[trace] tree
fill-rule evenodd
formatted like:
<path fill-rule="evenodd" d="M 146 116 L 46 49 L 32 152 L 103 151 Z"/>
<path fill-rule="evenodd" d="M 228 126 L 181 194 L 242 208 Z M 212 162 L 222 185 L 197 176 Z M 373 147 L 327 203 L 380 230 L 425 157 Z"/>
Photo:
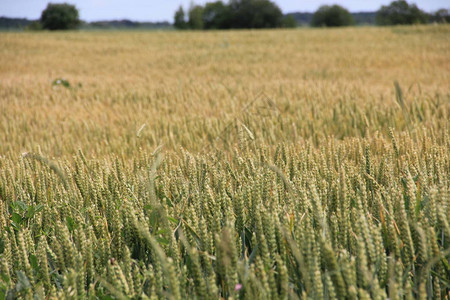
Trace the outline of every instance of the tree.
<path fill-rule="evenodd" d="M 205 30 L 206 29 L 223 29 L 230 28 L 231 24 L 230 23 L 231 11 L 230 7 L 226 5 L 221 1 L 217 1 L 212 3 L 207 3 L 204 8 L 202 17 Z"/>
<path fill-rule="evenodd" d="M 377 12 L 376 21 L 378 25 L 389 25 L 412 24 L 417 24 L 426 23 L 428 20 L 428 15 L 417 7 L 415 4 L 409 4 L 404 0 L 392 1 L 389 6 L 382 6 Z"/>
<path fill-rule="evenodd" d="M 327 5 L 323 5 L 315 12 L 313 16 L 311 21 L 311 25 L 315 27 L 330 27 L 349 26 L 354 24 L 354 20 L 353 17 L 348 10 L 338 5 L 329 6 Z"/>
<path fill-rule="evenodd" d="M 178 29 L 186 29 L 187 25 L 185 19 L 185 13 L 183 7 L 180 5 L 179 9 L 176 12 L 174 18 L 174 27 Z"/>
<path fill-rule="evenodd" d="M 59 4 L 55 4 L 49 3 L 46 8 L 41 15 L 40 21 L 44 29 L 53 30 L 61 30 L 76 29 L 80 23 L 78 10 L 75 6 L 65 3 Z"/>
<path fill-rule="evenodd" d="M 232 28 L 273 28 L 280 27 L 282 24 L 283 15 L 280 8 L 274 3 L 268 0 L 232 0 L 230 3 L 230 7 L 232 11 Z"/>
<path fill-rule="evenodd" d="M 191 29 L 218 29 L 241 28 L 272 28 L 293 26 L 294 24 L 291 19 L 284 20 L 281 10 L 276 4 L 269 0 L 230 0 L 228 4 L 225 4 L 221 1 L 212 2 L 202 6 L 192 4 L 188 14 L 188 18 L 187 27 Z M 178 24 L 177 21 L 182 19 L 182 14 L 180 8 L 175 15 L 175 23 Z M 181 28 L 177 26 L 175 28 Z"/>
<path fill-rule="evenodd" d="M 438 9 L 440 10 L 436 11 L 432 17 L 432 21 L 438 23 L 450 23 L 450 13 L 448 9 Z"/>
<path fill-rule="evenodd" d="M 199 5 L 195 5 L 190 8 L 189 13 L 188 28 L 196 30 L 200 30 L 204 28 L 203 19 L 203 7 Z"/>

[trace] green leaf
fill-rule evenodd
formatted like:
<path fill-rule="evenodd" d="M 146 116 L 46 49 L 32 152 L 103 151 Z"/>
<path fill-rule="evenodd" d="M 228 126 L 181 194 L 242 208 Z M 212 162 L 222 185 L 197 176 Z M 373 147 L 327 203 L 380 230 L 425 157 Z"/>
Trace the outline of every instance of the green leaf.
<path fill-rule="evenodd" d="M 31 285 L 29 280 L 25 274 L 21 271 L 17 271 L 17 275 L 18 281 L 16 285 L 16 291 L 19 292 L 23 290 L 26 290 L 31 288 Z"/>
<path fill-rule="evenodd" d="M 198 244 L 202 247 L 203 247 L 203 242 L 200 238 L 199 236 L 195 231 L 187 222 L 182 219 L 184 224 L 185 224 L 185 226 L 188 230 L 194 237 Z"/>
<path fill-rule="evenodd" d="M 256 245 L 252 251 L 252 252 L 249 257 L 248 262 L 249 265 L 252 264 L 252 263 L 256 256 L 257 251 L 259 247 L 259 245 Z"/>
<path fill-rule="evenodd" d="M 152 229 L 155 229 L 157 226 L 159 219 L 159 215 L 157 211 L 155 210 L 153 210 L 150 215 L 149 218 L 150 225 Z"/>
<path fill-rule="evenodd" d="M 39 267 L 37 257 L 35 255 L 31 254 L 29 258 L 30 262 L 31 265 L 34 270 L 37 271 L 39 270 Z"/>
<path fill-rule="evenodd" d="M 166 239 L 162 237 L 156 237 L 156 239 L 160 244 L 165 245 L 169 245 L 169 241 Z"/>
<path fill-rule="evenodd" d="M 33 218 L 35 213 L 35 209 L 34 206 L 29 206 L 28 209 L 26 216 L 26 218 L 30 218 L 29 219 Z"/>
<path fill-rule="evenodd" d="M 22 221 L 22 216 L 17 213 L 12 213 L 12 221 L 18 225 L 21 225 Z"/>
<path fill-rule="evenodd" d="M 166 234 L 168 231 L 168 229 L 161 229 L 157 231 L 156 234 Z"/>
<path fill-rule="evenodd" d="M 75 223 L 73 219 L 74 218 L 72 218 L 68 216 L 67 218 L 66 216 L 66 224 L 69 230 L 69 231 L 73 231 L 75 227 Z"/>
<path fill-rule="evenodd" d="M 167 198 L 169 197 L 164 197 L 166 198 L 166 203 L 169 207 L 173 208 L 173 204 L 171 200 L 172 199 Z"/>
<path fill-rule="evenodd" d="M 28 207 L 28 206 L 25 202 L 18 200 L 20 201 L 16 201 L 15 203 L 18 208 L 22 211 L 25 212 L 23 211 L 27 211 Z"/>
<path fill-rule="evenodd" d="M 447 280 L 449 279 L 443 277 L 438 273 L 432 270 L 429 272 L 435 276 L 440 279 L 441 283 L 445 285 L 448 288 L 450 288 L 450 280 Z"/>
<path fill-rule="evenodd" d="M 5 248 L 5 242 L 3 238 L 0 238 L 0 254 L 2 254 L 4 252 Z"/>
<path fill-rule="evenodd" d="M 167 217 L 167 219 L 176 225 L 178 225 L 179 222 L 180 221 L 172 217 Z"/>
<path fill-rule="evenodd" d="M 8 284 L 9 284 L 10 280 L 9 276 L 5 275 L 7 274 L 1 273 L 0 272 L 0 277 L 2 280 L 3 281 Z"/>
<path fill-rule="evenodd" d="M 3 284 L 0 281 L 0 299 L 7 299 L 7 286 Z"/>
<path fill-rule="evenodd" d="M 43 211 L 44 205 L 42 204 L 38 204 L 35 208 L 35 212 L 37 213 L 41 211 L 42 209 Z"/>

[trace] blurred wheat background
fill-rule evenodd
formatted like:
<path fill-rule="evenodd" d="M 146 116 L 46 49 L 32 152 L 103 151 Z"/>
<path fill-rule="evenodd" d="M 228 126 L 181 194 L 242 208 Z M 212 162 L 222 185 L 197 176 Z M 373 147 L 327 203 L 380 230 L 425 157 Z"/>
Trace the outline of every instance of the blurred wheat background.
<path fill-rule="evenodd" d="M 260 141 L 269 143 L 294 142 L 300 138 L 337 137 L 360 137 L 378 131 L 387 133 L 389 126 L 401 131 L 417 127 L 442 128 L 448 112 L 448 91 L 450 68 L 449 48 L 450 42 L 448 26 L 427 26 L 411 28 L 354 28 L 330 30 L 195 32 L 137 32 L 3 33 L 0 37 L 2 45 L 0 60 L 1 122 L 0 150 L 2 154 L 18 153 L 39 147 L 48 155 L 67 158 L 81 148 L 86 154 L 104 155 L 113 152 L 129 158 L 139 152 L 141 147 L 149 150 L 163 143 L 166 150 L 178 150 L 180 146 L 193 151 L 201 149 L 229 123 L 235 119 L 248 118 L 248 127 Z M 262 96 L 270 98 L 279 114 L 264 114 L 265 118 L 252 116 L 258 106 L 268 106 L 258 101 L 251 111 L 245 109 L 249 103 Z M 410 119 L 406 119 L 396 101 L 394 81 L 398 81 L 403 91 L 405 105 L 409 107 Z M 51 85 L 56 78 L 65 78 L 71 85 L 70 89 Z M 135 133 L 145 124 L 138 140 Z M 431 115 L 423 115 L 429 105 Z"/>

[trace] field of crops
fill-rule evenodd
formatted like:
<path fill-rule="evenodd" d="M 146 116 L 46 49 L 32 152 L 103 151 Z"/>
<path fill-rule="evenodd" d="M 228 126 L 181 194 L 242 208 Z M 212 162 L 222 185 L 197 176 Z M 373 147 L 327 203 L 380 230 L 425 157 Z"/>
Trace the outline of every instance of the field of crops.
<path fill-rule="evenodd" d="M 450 25 L 407 27 L 204 32 L 114 32 L 0 33 L 0 299 L 284 299 L 450 299 L 450 132 Z"/>

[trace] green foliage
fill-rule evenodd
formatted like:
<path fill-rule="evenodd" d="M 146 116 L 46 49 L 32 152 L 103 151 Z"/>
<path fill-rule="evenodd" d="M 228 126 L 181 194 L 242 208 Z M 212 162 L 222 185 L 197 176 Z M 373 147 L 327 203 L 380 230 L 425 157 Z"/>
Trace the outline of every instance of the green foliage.
<path fill-rule="evenodd" d="M 268 0 L 234 0 L 229 3 L 232 11 L 231 22 L 231 28 L 274 28 L 282 26 L 282 20 L 283 16 L 280 8 L 274 3 Z"/>
<path fill-rule="evenodd" d="M 42 25 L 43 29 L 54 30 L 65 30 L 76 29 L 80 23 L 78 10 L 75 6 L 66 3 L 58 4 L 49 3 L 46 9 L 42 12 L 41 16 L 40 21 Z"/>
<path fill-rule="evenodd" d="M 70 88 L 71 86 L 68 80 L 67 80 L 63 78 L 58 78 L 54 80 L 53 79 L 52 86 L 62 86 L 66 88 Z"/>
<path fill-rule="evenodd" d="M 193 5 L 189 10 L 188 16 L 189 14 L 188 27 L 191 29 L 196 30 L 200 30 L 204 28 L 203 19 L 203 7 L 199 5 Z"/>
<path fill-rule="evenodd" d="M 289 15 L 284 17 L 282 23 L 283 21 L 283 23 L 282 27 L 287 28 L 295 28 L 299 25 L 294 17 L 295 16 Z"/>
<path fill-rule="evenodd" d="M 203 21 L 205 29 L 223 29 L 230 28 L 231 24 L 230 25 L 231 11 L 230 6 L 226 5 L 221 1 L 217 1 L 210 3 L 206 3 L 203 12 Z"/>
<path fill-rule="evenodd" d="M 12 18 L 1 16 L 0 17 L 0 29 L 4 30 L 5 29 L 10 30 L 14 30 L 26 28 L 28 26 L 29 26 L 32 21 L 29 20 L 24 18 Z"/>
<path fill-rule="evenodd" d="M 329 6 L 327 5 L 323 5 L 315 12 L 312 18 L 311 22 L 311 26 L 316 27 L 330 27 L 349 26 L 354 24 L 354 20 L 353 17 L 348 10 L 338 5 Z"/>
<path fill-rule="evenodd" d="M 273 28 L 286 26 L 293 26 L 292 19 L 287 19 L 287 22 L 284 22 L 282 13 L 279 7 L 274 3 L 268 0 L 234 0 L 226 4 L 220 1 L 208 3 L 204 6 L 194 5 L 189 9 L 187 27 L 191 29 L 219 29 L 242 28 Z M 176 24 L 182 24 L 181 19 L 181 8 L 175 13 L 175 28 L 183 28 Z"/>
<path fill-rule="evenodd" d="M 25 27 L 25 30 L 34 31 L 38 31 L 43 29 L 42 25 L 40 21 L 34 21 L 32 22 Z"/>
<path fill-rule="evenodd" d="M 186 20 L 185 20 L 186 18 L 184 10 L 182 6 L 180 6 L 178 10 L 176 12 L 174 18 L 174 27 L 178 29 L 186 29 L 187 27 Z"/>
<path fill-rule="evenodd" d="M 392 2 L 387 6 L 383 6 L 377 11 L 376 21 L 378 25 L 406 25 L 428 23 L 428 15 L 417 7 L 415 4 L 408 4 L 408 2 L 404 0 L 398 0 Z"/>
<path fill-rule="evenodd" d="M 431 21 L 438 23 L 450 23 L 450 11 L 447 9 L 441 9 L 437 11 L 431 16 Z"/>

